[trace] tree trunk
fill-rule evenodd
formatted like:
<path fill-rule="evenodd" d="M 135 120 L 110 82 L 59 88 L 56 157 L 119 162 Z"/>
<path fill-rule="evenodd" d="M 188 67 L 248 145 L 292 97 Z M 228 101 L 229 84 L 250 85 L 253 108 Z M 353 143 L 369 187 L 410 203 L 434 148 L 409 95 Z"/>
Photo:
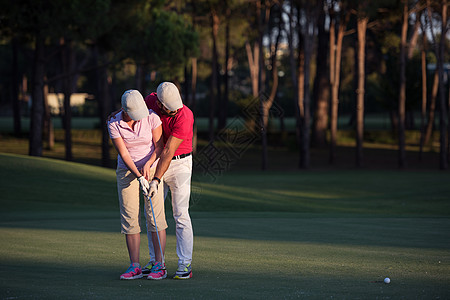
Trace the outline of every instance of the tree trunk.
<path fill-rule="evenodd" d="M 16 38 L 13 38 L 11 42 L 12 46 L 12 54 L 11 75 L 11 79 L 12 83 L 11 83 L 13 115 L 14 131 L 14 135 L 19 138 L 21 134 L 21 113 L 19 97 L 19 80 L 18 57 L 18 42 Z"/>
<path fill-rule="evenodd" d="M 191 78 L 191 90 L 190 88 L 191 93 L 190 102 L 188 105 L 194 114 L 195 115 L 196 98 L 197 78 L 197 58 L 192 56 L 191 61 L 191 69 L 192 67 L 191 73 L 192 71 Z M 196 2 L 197 1 L 194 0 L 190 1 L 190 2 L 192 6 L 192 23 L 194 30 L 196 27 L 196 23 L 197 11 Z M 194 135 L 194 141 L 196 141 L 196 135 Z M 195 123 L 194 126 L 196 126 Z"/>
<path fill-rule="evenodd" d="M 305 28 L 298 31 L 302 32 L 303 37 L 302 39 L 304 51 L 304 90 L 303 105 L 302 130 L 302 153 L 301 168 L 310 168 L 310 121 L 311 117 L 310 113 L 311 99 L 310 82 L 312 49 L 314 44 L 315 31 L 317 11 L 317 6 L 310 3 L 305 3 L 306 21 Z"/>
<path fill-rule="evenodd" d="M 252 48 L 249 42 L 247 41 L 245 45 L 246 46 L 246 50 L 248 61 L 249 67 L 252 86 L 252 94 L 255 99 L 258 95 L 258 85 L 259 63 L 259 45 L 256 41 L 253 48 L 253 51 Z"/>
<path fill-rule="evenodd" d="M 448 121 L 447 102 L 446 104 L 444 85 L 444 55 L 446 39 L 447 25 L 447 0 L 442 0 L 441 7 L 442 10 L 441 13 L 442 20 L 441 25 L 441 35 L 440 40 L 438 44 L 437 55 L 437 64 L 439 76 L 439 85 L 440 119 L 440 169 L 445 170 L 448 168 L 448 162 L 447 139 L 448 135 L 446 122 Z"/>
<path fill-rule="evenodd" d="M 327 52 L 329 40 L 327 37 L 327 33 L 325 29 L 325 24 L 326 20 L 325 15 L 325 11 L 321 8 L 318 23 L 318 43 L 316 61 L 317 70 L 314 82 L 313 95 L 313 102 L 315 105 L 314 109 L 313 128 L 312 142 L 314 146 L 321 148 L 326 145 L 326 137 L 328 122 L 329 100 L 330 95 L 329 80 L 329 76 L 327 73 Z"/>
<path fill-rule="evenodd" d="M 52 122 L 50 108 L 48 102 L 48 85 L 47 82 L 44 86 L 44 121 L 43 131 L 46 142 L 46 150 L 52 150 L 54 147 L 54 128 Z"/>
<path fill-rule="evenodd" d="M 448 110 L 447 115 L 447 122 L 448 126 L 447 133 L 447 162 L 449 162 L 450 160 L 450 113 Z M 450 85 L 449 83 L 448 98 L 448 106 L 447 106 L 450 110 Z"/>
<path fill-rule="evenodd" d="M 186 61 L 184 64 L 184 74 L 183 93 L 183 99 L 184 104 L 185 104 L 190 107 L 191 106 L 189 106 L 191 102 L 189 98 L 190 96 L 190 76 L 188 64 L 189 58 L 185 54 Z"/>
<path fill-rule="evenodd" d="M 250 73 L 250 78 L 251 80 L 253 101 L 258 100 L 259 88 L 259 84 L 258 80 L 259 76 L 259 54 L 260 54 L 258 41 L 255 42 L 253 49 L 250 45 L 249 41 L 246 41 L 246 50 L 249 67 Z M 259 120 L 249 119 L 248 128 L 254 128 L 257 124 L 259 127 Z"/>
<path fill-rule="evenodd" d="M 296 104 L 298 108 L 299 113 L 299 117 L 296 123 L 297 127 L 296 131 L 298 132 L 300 142 L 299 147 L 299 168 L 302 168 L 304 163 L 304 158 L 303 153 L 305 140 L 303 135 L 304 125 L 305 110 L 304 106 L 305 88 L 305 51 L 303 37 L 299 32 L 298 60 L 297 84 L 297 88 L 298 100 Z"/>
<path fill-rule="evenodd" d="M 190 85 L 191 83 L 190 90 L 190 95 L 188 105 L 190 109 L 194 112 L 195 111 L 196 97 L 197 77 L 197 58 L 191 58 L 191 78 Z"/>
<path fill-rule="evenodd" d="M 449 163 L 450 159 L 450 113 L 448 110 L 447 119 L 448 117 L 447 122 L 448 126 L 447 133 L 447 152 L 448 152 L 447 156 L 447 160 Z M 450 110 L 450 85 L 449 83 L 448 98 L 448 106 L 447 106 Z"/>
<path fill-rule="evenodd" d="M 268 99 L 264 103 L 263 108 L 264 128 L 268 129 L 269 114 L 270 110 L 274 103 L 278 87 L 279 79 L 278 75 L 277 56 L 278 49 L 282 31 L 282 26 L 283 24 L 281 16 L 280 18 L 278 28 L 278 33 L 275 42 L 270 44 L 271 54 L 270 60 L 271 62 L 272 87 Z"/>
<path fill-rule="evenodd" d="M 63 81 L 64 104 L 64 108 L 63 112 L 64 116 L 63 121 L 64 121 L 65 141 L 65 158 L 68 162 L 73 160 L 72 149 L 71 120 L 71 105 L 70 100 L 72 92 L 72 72 L 74 68 L 74 52 L 72 48 L 72 42 L 64 38 L 62 48 L 62 68 L 64 76 Z"/>
<path fill-rule="evenodd" d="M 291 74 L 291 78 L 293 89 L 293 98 L 295 110 L 296 123 L 298 124 L 300 121 L 300 113 L 298 105 L 299 98 L 298 91 L 298 84 L 297 71 L 298 61 L 296 61 L 294 56 L 295 50 L 293 35 L 294 27 L 293 29 L 294 17 L 294 9 L 291 4 L 290 8 L 288 24 L 289 30 L 288 35 L 289 53 L 289 57 Z M 301 136 L 298 130 L 298 126 L 296 126 L 296 136 L 297 144 L 300 145 L 301 143 Z"/>
<path fill-rule="evenodd" d="M 103 66 L 101 60 L 99 50 L 96 45 L 94 57 L 95 56 L 96 65 L 100 66 L 97 70 L 97 95 L 96 95 L 98 106 L 98 110 L 99 118 L 102 130 L 102 142 L 101 147 L 102 151 L 102 155 L 101 159 L 103 167 L 110 167 L 111 163 L 110 158 L 109 133 L 106 124 L 107 120 L 107 116 L 110 112 L 111 105 L 110 100 L 108 93 L 107 66 Z"/>
<path fill-rule="evenodd" d="M 304 71 L 304 87 L 303 108 L 302 129 L 302 147 L 301 152 L 302 152 L 300 164 L 301 168 L 309 168 L 310 164 L 310 153 L 309 149 L 310 141 L 310 118 L 311 120 L 310 111 L 310 67 L 312 40 L 313 36 L 307 36 L 308 41 L 304 40 L 305 48 Z"/>
<path fill-rule="evenodd" d="M 430 105 L 428 115 L 428 121 L 426 126 L 424 142 L 424 146 L 428 144 L 432 136 L 435 120 L 436 101 L 437 97 L 439 83 L 439 79 L 438 70 L 436 69 L 433 80 L 433 84 L 431 94 L 430 101 Z"/>
<path fill-rule="evenodd" d="M 357 19 L 358 52 L 358 76 L 357 93 L 356 116 L 356 165 L 359 167 L 363 166 L 363 146 L 364 124 L 364 107 L 365 85 L 365 44 L 366 34 L 368 19 L 367 17 L 363 17 Z"/>
<path fill-rule="evenodd" d="M 330 103 L 330 144 L 329 163 L 332 164 L 334 163 L 336 157 L 335 150 L 336 146 L 337 124 L 337 106 L 335 94 L 336 58 L 336 20 L 334 16 L 334 12 L 331 8 L 329 14 L 330 18 L 329 41 L 329 55 L 330 63 L 329 67 L 330 85 L 330 96 L 331 94 Z"/>
<path fill-rule="evenodd" d="M 416 47 L 419 36 L 420 22 L 420 17 L 416 17 L 416 20 L 413 28 L 413 32 L 411 37 L 409 43 L 407 51 L 407 59 L 410 60 L 412 59 L 414 52 L 415 47 Z M 417 15 L 420 16 L 420 14 Z"/>
<path fill-rule="evenodd" d="M 145 72 L 143 64 L 139 63 L 136 63 L 135 81 L 136 89 L 142 93 L 144 93 L 145 85 L 144 86 L 145 76 Z"/>
<path fill-rule="evenodd" d="M 421 52 L 421 63 L 422 85 L 422 94 L 421 117 L 421 132 L 420 143 L 419 160 L 421 161 L 422 159 L 423 151 L 425 136 L 425 120 L 426 116 L 427 96 L 427 71 L 426 66 L 427 62 L 426 59 L 425 44 L 424 44 L 422 49 Z M 423 39 L 424 43 L 425 43 L 426 37 L 427 36 L 423 35 Z"/>
<path fill-rule="evenodd" d="M 42 140 L 44 108 L 44 96 L 43 94 L 45 69 L 44 52 L 44 41 L 38 33 L 36 37 L 34 56 L 33 73 L 32 103 L 31 114 L 30 130 L 29 155 L 32 156 L 42 156 Z"/>
<path fill-rule="evenodd" d="M 403 18 L 401 34 L 400 55 L 400 89 L 398 103 L 398 136 L 399 148 L 398 159 L 399 167 L 402 168 L 406 167 L 405 137 L 405 117 L 406 95 L 406 44 L 408 24 L 408 4 L 407 0 L 403 0 Z"/>
<path fill-rule="evenodd" d="M 265 22 L 263 20 L 264 16 L 260 13 L 265 9 L 261 7 L 261 2 L 257 0 L 256 4 L 258 25 L 258 45 L 260 45 L 259 50 L 258 58 L 259 58 L 256 62 L 258 65 L 258 87 L 259 109 L 259 120 L 258 120 L 261 133 L 262 157 L 262 170 L 266 170 L 268 166 L 267 136 L 267 129 L 264 125 L 264 117 L 263 113 L 264 109 L 264 103 L 263 90 L 264 86 L 263 82 L 262 73 L 264 68 L 263 51 L 262 43 L 264 32 L 264 26 Z"/>
<path fill-rule="evenodd" d="M 215 105 L 216 99 L 220 104 L 219 95 L 219 90 L 217 90 L 218 82 L 217 74 L 218 66 L 217 40 L 219 25 L 219 18 L 216 12 L 213 9 L 211 12 L 211 34 L 213 46 L 212 49 L 213 53 L 212 54 L 212 77 L 210 89 L 211 91 L 210 105 L 209 118 L 209 138 L 212 142 L 214 138 Z"/>
<path fill-rule="evenodd" d="M 191 77 L 191 94 L 189 106 L 195 117 L 196 98 L 197 76 L 197 58 L 193 57 L 192 59 L 191 57 L 192 72 Z M 193 152 L 196 153 L 197 149 L 197 125 L 198 124 L 194 123 L 193 144 Z M 192 7 L 192 20 L 194 29 L 196 26 L 196 21 L 195 23 L 197 11 L 195 1 L 191 1 Z"/>
<path fill-rule="evenodd" d="M 340 78 L 341 57 L 342 51 L 342 46 L 344 34 L 349 18 L 350 14 L 348 14 L 340 19 L 338 31 L 337 38 L 335 38 L 335 28 L 336 24 L 334 20 L 332 25 L 330 27 L 330 64 L 333 63 L 333 66 L 330 67 L 331 98 L 331 103 L 330 136 L 330 155 L 329 160 L 330 164 L 334 164 L 336 155 L 335 153 L 337 134 L 338 111 Z"/>
<path fill-rule="evenodd" d="M 190 108 L 194 114 L 195 117 L 196 100 L 196 96 L 197 78 L 197 58 L 193 58 L 191 59 L 192 63 L 191 86 L 191 103 Z M 195 122 L 194 124 L 193 146 L 193 150 L 195 154 L 196 153 L 197 147 L 197 125 Z"/>
<path fill-rule="evenodd" d="M 224 90 L 223 97 L 221 97 L 221 101 L 219 113 L 218 128 L 220 130 L 226 127 L 229 97 L 229 71 L 230 49 L 230 26 L 231 10 L 228 5 L 228 1 L 226 0 L 224 1 L 225 9 L 225 48 L 224 77 Z"/>

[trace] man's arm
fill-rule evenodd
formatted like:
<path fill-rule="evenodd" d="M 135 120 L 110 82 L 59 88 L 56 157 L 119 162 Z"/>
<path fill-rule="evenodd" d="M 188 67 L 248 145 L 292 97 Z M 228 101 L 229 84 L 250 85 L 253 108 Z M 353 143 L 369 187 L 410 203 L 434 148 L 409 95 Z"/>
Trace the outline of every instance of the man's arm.
<path fill-rule="evenodd" d="M 165 173 L 170 165 L 172 159 L 176 151 L 180 145 L 183 141 L 183 139 L 180 139 L 173 136 L 170 136 L 161 154 L 160 159 L 156 168 L 155 174 L 154 176 L 160 179 Z"/>
<path fill-rule="evenodd" d="M 156 168 L 155 175 L 154 175 L 157 179 L 151 181 L 149 191 L 150 197 L 152 197 L 156 194 L 160 180 L 167 170 L 176 151 L 180 145 L 183 141 L 183 139 L 180 139 L 173 136 L 170 136 L 161 154 L 160 159 Z"/>
<path fill-rule="evenodd" d="M 107 125 L 108 123 L 111 119 L 115 119 L 116 115 L 123 109 L 118 109 L 120 110 L 117 110 L 113 112 L 109 115 L 108 116 L 106 121 Z"/>
<path fill-rule="evenodd" d="M 155 148 L 152 154 L 149 159 L 146 163 L 143 168 L 143 175 L 148 181 L 152 180 L 152 178 L 149 178 L 150 169 L 155 160 L 159 158 L 164 147 L 163 139 L 162 134 L 162 127 L 161 125 L 156 128 L 152 130 L 152 137 Z"/>

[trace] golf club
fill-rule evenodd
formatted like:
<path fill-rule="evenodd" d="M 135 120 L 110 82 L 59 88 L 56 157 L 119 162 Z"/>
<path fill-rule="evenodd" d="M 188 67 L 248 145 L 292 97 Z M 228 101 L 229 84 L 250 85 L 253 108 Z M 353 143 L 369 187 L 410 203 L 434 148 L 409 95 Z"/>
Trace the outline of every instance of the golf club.
<path fill-rule="evenodd" d="M 162 260 L 163 265 L 165 260 L 164 256 L 164 253 L 163 253 L 161 244 L 160 239 L 156 222 L 156 220 L 152 203 L 151 197 L 152 196 L 148 195 L 148 199 L 150 203 L 152 212 L 153 218 L 155 225 L 156 232 L 159 245 L 159 247 L 161 252 Z"/>

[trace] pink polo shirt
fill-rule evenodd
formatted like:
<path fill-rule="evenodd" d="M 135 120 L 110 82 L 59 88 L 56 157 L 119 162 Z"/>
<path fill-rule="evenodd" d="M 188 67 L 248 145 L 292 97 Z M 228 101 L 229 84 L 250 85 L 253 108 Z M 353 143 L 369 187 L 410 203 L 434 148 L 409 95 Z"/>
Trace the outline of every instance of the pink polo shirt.
<path fill-rule="evenodd" d="M 155 146 L 152 139 L 152 130 L 161 125 L 161 121 L 157 114 L 151 110 L 149 110 L 149 116 L 140 120 L 135 122 L 134 130 L 129 127 L 122 117 L 122 111 L 120 112 L 108 122 L 108 130 L 111 139 L 122 138 L 129 153 L 133 161 L 138 169 L 142 168 L 148 160 L 155 149 Z M 128 169 L 119 154 L 118 156 L 118 168 Z M 152 166 L 156 166 L 157 161 Z"/>
<path fill-rule="evenodd" d="M 175 137 L 183 140 L 174 154 L 175 156 L 192 152 L 192 148 L 193 128 L 194 119 L 192 111 L 185 105 L 182 107 L 174 117 L 170 117 L 162 114 L 156 102 L 157 100 L 157 93 L 152 93 L 146 97 L 145 100 L 147 107 L 157 113 L 160 118 L 162 123 L 164 142 L 165 144 L 171 135 Z"/>

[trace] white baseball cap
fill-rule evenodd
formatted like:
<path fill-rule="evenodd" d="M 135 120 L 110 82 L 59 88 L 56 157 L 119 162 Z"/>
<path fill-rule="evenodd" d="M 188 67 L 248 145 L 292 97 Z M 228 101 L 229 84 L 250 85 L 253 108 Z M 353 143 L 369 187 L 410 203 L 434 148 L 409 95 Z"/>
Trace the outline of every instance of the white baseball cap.
<path fill-rule="evenodd" d="M 181 97 L 178 88 L 173 83 L 169 82 L 162 82 L 157 88 L 157 96 L 159 100 L 167 109 L 171 111 L 175 111 L 183 107 L 183 105 Z"/>
<path fill-rule="evenodd" d="M 126 90 L 122 96 L 121 101 L 122 106 L 123 110 L 127 113 L 132 120 L 137 121 L 142 119 L 148 116 L 149 112 L 142 95 L 139 91 L 135 90 Z"/>

